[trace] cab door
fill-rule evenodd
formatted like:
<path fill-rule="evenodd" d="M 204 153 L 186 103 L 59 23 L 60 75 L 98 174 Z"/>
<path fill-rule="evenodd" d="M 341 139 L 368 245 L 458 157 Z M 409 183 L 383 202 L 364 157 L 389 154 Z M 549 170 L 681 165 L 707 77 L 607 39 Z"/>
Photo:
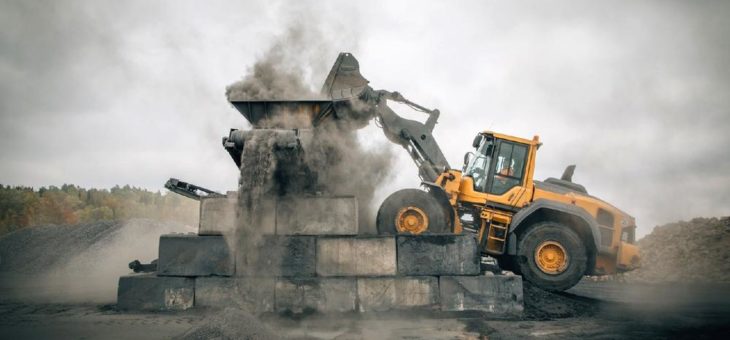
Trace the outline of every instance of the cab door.
<path fill-rule="evenodd" d="M 532 180 L 532 172 L 534 167 L 530 166 L 535 155 L 534 149 L 527 144 L 486 136 L 478 148 L 476 153 L 469 160 L 465 166 L 459 192 L 462 201 L 483 205 L 495 205 L 503 210 L 513 210 L 521 208 L 531 199 L 533 187 Z"/>
<path fill-rule="evenodd" d="M 485 196 L 484 206 L 481 212 L 481 223 L 478 235 L 479 248 L 486 253 L 493 255 L 502 255 L 506 250 L 508 231 L 513 215 L 522 205 L 530 200 L 532 195 L 531 167 L 528 165 L 532 156 L 529 145 L 507 140 L 497 139 L 492 159 L 492 163 L 487 174 L 486 180 L 481 188 L 474 188 L 483 192 Z"/>
<path fill-rule="evenodd" d="M 493 165 L 490 169 L 487 179 L 486 184 L 482 190 L 486 195 L 487 204 L 494 204 L 498 209 L 501 205 L 506 210 L 511 210 L 515 207 L 521 207 L 530 199 L 532 190 L 529 169 L 528 165 L 531 157 L 530 149 L 529 145 L 506 140 L 498 139 L 493 159 Z"/>

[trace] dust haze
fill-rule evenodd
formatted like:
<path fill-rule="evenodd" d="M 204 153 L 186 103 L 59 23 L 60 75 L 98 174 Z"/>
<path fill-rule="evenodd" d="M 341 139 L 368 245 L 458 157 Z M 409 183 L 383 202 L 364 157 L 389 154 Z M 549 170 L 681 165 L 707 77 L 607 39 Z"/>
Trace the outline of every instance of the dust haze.
<path fill-rule="evenodd" d="M 127 264 L 136 258 L 146 264 L 158 257 L 158 248 L 159 238 L 161 234 L 196 232 L 197 228 L 174 222 L 157 221 L 142 219 L 133 219 L 125 222 L 98 222 L 69 226 L 46 226 L 22 229 L 3 238 L 0 244 L 0 285 L 5 293 L 0 299 L 5 302 L 14 301 L 53 303 L 111 303 L 116 301 L 118 277 L 131 273 Z"/>
<path fill-rule="evenodd" d="M 359 142 L 357 132 L 369 123 L 373 116 L 346 119 L 330 117 L 315 126 L 310 117 L 300 112 L 277 112 L 272 116 L 255 123 L 257 128 L 289 129 L 306 129 L 312 131 L 311 142 L 305 144 L 303 154 L 287 154 L 275 145 L 281 137 L 276 131 L 255 135 L 245 144 L 239 183 L 242 201 L 249 211 L 257 210 L 253 206 L 265 196 L 277 196 L 302 193 L 336 195 L 353 195 L 358 199 L 359 213 L 359 226 L 373 233 L 374 218 L 379 202 L 372 202 L 376 188 L 389 176 L 395 155 L 385 140 L 368 149 Z M 263 54 L 240 80 L 226 87 L 226 96 L 229 101 L 238 100 L 314 99 L 326 97 L 320 90 L 330 68 L 323 65 L 332 55 L 337 56 L 337 46 L 322 37 L 327 35 L 325 28 L 317 26 L 308 27 L 298 22 L 293 22 L 284 35 L 276 39 L 272 47 Z M 303 158 L 299 161 L 294 161 L 290 158 Z M 252 211 L 250 218 L 258 215 Z M 301 175 L 302 168 L 307 170 Z M 280 158 L 287 158 L 282 163 Z"/>
<path fill-rule="evenodd" d="M 666 1 L 590 3 L 580 1 L 487 3 L 479 1 L 452 3 L 426 2 L 339 3 L 303 2 L 177 2 L 5 1 L 0 4 L 0 158 L 0 183 L 37 186 L 72 183 L 88 187 L 109 187 L 122 183 L 158 190 L 171 175 L 221 191 L 235 189 L 239 173 L 219 143 L 228 128 L 248 126 L 226 101 L 225 88 L 248 74 L 264 72 L 274 63 L 249 70 L 277 44 L 301 47 L 297 54 L 270 54 L 288 75 L 302 71 L 301 85 L 312 87 L 331 65 L 339 51 L 350 51 L 358 57 L 363 75 L 378 82 L 372 87 L 396 90 L 424 106 L 440 108 L 442 115 L 434 133 L 450 163 L 457 167 L 477 131 L 488 129 L 529 138 L 538 133 L 544 144 L 538 155 L 536 179 L 559 175 L 567 164 L 578 164 L 574 179 L 596 195 L 637 217 L 640 237 L 658 224 L 700 216 L 729 216 L 730 158 L 725 146 L 730 143 L 730 89 L 729 3 L 710 1 Z M 389 149 L 396 157 L 394 173 L 384 179 L 373 200 L 381 200 L 395 189 L 418 186 L 417 170 L 405 153 L 393 145 L 383 146 L 384 136 L 375 126 L 358 131 L 356 142 L 368 149 Z M 280 40 L 286 36 L 304 38 L 293 44 Z M 295 79 L 272 85 L 289 87 Z"/>
<path fill-rule="evenodd" d="M 226 96 L 229 100 L 240 99 L 252 100 L 315 99 L 321 97 L 316 89 L 312 85 L 322 76 L 321 64 L 337 51 L 335 46 L 310 45 L 312 41 L 321 42 L 325 34 L 316 27 L 309 27 L 299 23 L 295 23 L 288 27 L 284 35 L 278 38 L 274 43 L 253 65 L 243 79 L 226 87 Z"/>

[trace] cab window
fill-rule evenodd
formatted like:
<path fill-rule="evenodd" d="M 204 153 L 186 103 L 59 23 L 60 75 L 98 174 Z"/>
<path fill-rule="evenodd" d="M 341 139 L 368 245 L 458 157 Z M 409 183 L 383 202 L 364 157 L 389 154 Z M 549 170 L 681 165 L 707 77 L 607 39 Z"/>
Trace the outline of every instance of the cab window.
<path fill-rule="evenodd" d="M 521 185 L 524 175 L 527 152 L 527 146 L 507 141 L 501 141 L 498 153 L 495 159 L 495 168 L 491 183 L 489 193 L 499 195 L 503 194 L 512 188 Z"/>
<path fill-rule="evenodd" d="M 473 190 L 481 192 L 485 192 L 486 190 L 488 176 L 487 176 L 491 162 L 494 143 L 492 138 L 486 137 L 476 151 L 476 153 L 471 156 L 465 167 L 464 174 L 473 178 Z"/>

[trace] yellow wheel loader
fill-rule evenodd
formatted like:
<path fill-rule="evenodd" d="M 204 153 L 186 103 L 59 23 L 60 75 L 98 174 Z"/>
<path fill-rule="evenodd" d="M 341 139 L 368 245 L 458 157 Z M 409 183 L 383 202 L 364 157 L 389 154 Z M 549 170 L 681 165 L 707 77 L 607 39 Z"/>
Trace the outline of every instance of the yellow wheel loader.
<path fill-rule="evenodd" d="M 569 166 L 560 179 L 554 178 L 538 181 L 533 179 L 537 152 L 541 144 L 539 138 L 525 139 L 489 131 L 478 132 L 460 169 L 454 169 L 448 163 L 432 134 L 440 113 L 407 100 L 400 93 L 372 89 L 366 79 L 360 74 L 358 61 L 350 53 L 340 53 L 322 88 L 323 99 L 278 101 L 232 101 L 233 105 L 252 123 L 286 109 L 309 115 L 313 126 L 327 119 L 343 119 L 360 122 L 361 127 L 373 118 L 389 140 L 402 146 L 416 163 L 424 189 L 406 189 L 395 192 L 382 203 L 377 215 L 377 231 L 382 234 L 473 233 L 482 254 L 495 258 L 501 268 L 520 274 L 528 281 L 546 290 L 561 291 L 572 287 L 585 275 L 602 275 L 631 270 L 639 266 L 640 259 L 634 236 L 636 225 L 633 217 L 606 202 L 588 194 L 584 187 L 571 181 L 575 166 Z M 404 119 L 387 106 L 389 101 L 401 103 L 427 115 L 425 122 Z M 245 131 L 232 130 L 224 145 L 235 161 L 240 160 L 240 149 L 245 140 Z"/>

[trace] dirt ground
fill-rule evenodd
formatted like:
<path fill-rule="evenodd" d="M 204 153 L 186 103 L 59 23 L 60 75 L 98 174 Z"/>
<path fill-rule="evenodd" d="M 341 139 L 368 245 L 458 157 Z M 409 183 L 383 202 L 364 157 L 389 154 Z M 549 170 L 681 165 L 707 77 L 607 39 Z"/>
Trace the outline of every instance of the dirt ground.
<path fill-rule="evenodd" d="M 526 284 L 524 290 L 525 311 L 521 318 L 499 319 L 476 313 L 444 313 L 432 311 L 410 311 L 364 314 L 264 315 L 258 320 L 244 313 L 228 310 L 193 310 L 175 313 L 131 313 L 116 311 L 115 304 L 117 278 L 129 271 L 125 266 L 131 259 L 138 258 L 146 262 L 155 257 L 159 235 L 163 233 L 188 231 L 186 226 L 137 220 L 122 224 L 116 223 L 82 225 L 74 228 L 54 227 L 30 229 L 0 238 L 0 339 L 157 339 L 180 338 L 189 339 L 270 338 L 317 339 L 459 339 L 469 338 L 510 339 L 535 338 L 545 339 L 684 338 L 726 338 L 730 331 L 730 283 L 709 283 L 691 279 L 676 282 L 598 281 L 585 280 L 566 293 L 549 293 Z M 670 276 L 658 270 L 666 267 L 675 270 L 688 267 L 657 262 L 662 256 L 647 261 L 654 273 Z M 712 227 L 715 220 L 693 220 L 694 225 L 701 222 Z M 53 247 L 47 248 L 48 240 L 56 240 Z M 727 224 L 723 224 L 720 233 L 725 236 Z M 718 250 L 714 257 L 725 258 Z M 714 240 L 718 232 L 709 234 Z"/>
<path fill-rule="evenodd" d="M 555 294 L 533 291 L 533 287 L 526 287 L 526 308 L 524 317 L 516 319 L 496 319 L 475 313 L 409 312 L 371 314 L 347 314 L 294 316 L 288 315 L 264 315 L 260 320 L 279 337 L 302 339 L 460 339 L 576 338 L 587 339 L 640 338 L 718 338 L 730 335 L 730 285 L 643 285 L 614 282 L 598 282 L 584 281 L 567 293 Z M 193 310 L 175 313 L 125 313 L 116 311 L 113 304 L 49 304 L 0 301 L 0 337 L 10 339 L 156 339 L 181 337 L 223 311 L 215 310 Z M 208 334 L 211 338 L 221 335 Z"/>

